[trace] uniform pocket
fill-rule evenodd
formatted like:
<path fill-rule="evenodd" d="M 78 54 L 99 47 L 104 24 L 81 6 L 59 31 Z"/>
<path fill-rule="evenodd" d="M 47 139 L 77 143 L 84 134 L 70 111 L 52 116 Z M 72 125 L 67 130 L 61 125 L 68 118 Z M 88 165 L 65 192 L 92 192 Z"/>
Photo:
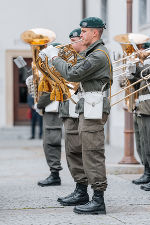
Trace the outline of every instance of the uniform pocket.
<path fill-rule="evenodd" d="M 92 130 L 84 131 L 81 132 L 82 142 L 82 146 L 83 150 L 99 150 L 104 149 L 104 129 L 102 129 L 97 131 L 93 130 L 92 132 Z"/>
<path fill-rule="evenodd" d="M 70 131 L 74 131 L 77 132 L 78 128 L 78 119 L 76 118 L 68 118 L 63 120 L 66 134 L 68 131 L 70 134 Z"/>
<path fill-rule="evenodd" d="M 66 133 L 65 137 L 65 141 L 67 146 L 67 151 L 70 152 L 76 152 L 74 153 L 81 152 L 82 150 L 82 146 L 80 140 L 78 132 L 77 134 L 71 133 Z"/>
<path fill-rule="evenodd" d="M 47 127 L 45 131 L 45 137 L 46 137 L 45 139 L 46 143 L 51 145 L 56 146 L 61 145 L 62 131 L 60 128 L 53 128 Z"/>

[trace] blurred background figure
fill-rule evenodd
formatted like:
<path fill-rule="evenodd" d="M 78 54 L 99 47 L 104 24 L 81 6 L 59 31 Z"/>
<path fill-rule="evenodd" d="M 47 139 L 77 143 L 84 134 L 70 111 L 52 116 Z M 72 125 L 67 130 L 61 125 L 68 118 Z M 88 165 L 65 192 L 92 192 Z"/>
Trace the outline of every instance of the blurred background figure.
<path fill-rule="evenodd" d="M 27 97 L 27 102 L 30 108 L 31 112 L 31 137 L 28 139 L 34 139 L 35 137 L 35 132 L 37 123 L 39 127 L 39 129 L 38 138 L 41 139 L 42 137 L 42 128 L 43 124 L 42 126 L 43 121 L 42 116 L 38 114 L 34 108 L 34 99 L 29 93 Z"/>

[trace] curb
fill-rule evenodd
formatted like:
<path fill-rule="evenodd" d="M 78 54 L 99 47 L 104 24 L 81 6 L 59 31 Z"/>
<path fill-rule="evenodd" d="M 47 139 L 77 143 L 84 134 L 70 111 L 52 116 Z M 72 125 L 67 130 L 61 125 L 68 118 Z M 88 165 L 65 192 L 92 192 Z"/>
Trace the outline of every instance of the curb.
<path fill-rule="evenodd" d="M 113 175 L 122 174 L 140 174 L 144 173 L 144 169 L 143 165 L 139 165 L 127 164 L 106 164 L 106 170 L 107 174 L 115 174 Z"/>

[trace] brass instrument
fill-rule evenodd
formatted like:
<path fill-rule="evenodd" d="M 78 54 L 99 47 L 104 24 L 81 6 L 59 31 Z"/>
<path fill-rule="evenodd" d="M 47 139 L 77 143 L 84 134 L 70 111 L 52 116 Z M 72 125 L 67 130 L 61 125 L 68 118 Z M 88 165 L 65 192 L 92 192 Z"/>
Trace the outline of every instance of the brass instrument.
<path fill-rule="evenodd" d="M 143 80 L 147 82 L 148 79 L 149 81 L 150 77 L 150 74 L 148 74 L 148 75 L 133 83 L 124 88 L 116 93 L 110 96 L 109 98 L 111 98 L 119 94 L 124 91 L 125 91 L 129 88 L 131 88 L 138 83 L 143 81 Z M 137 90 L 130 93 L 123 98 L 112 104 L 111 106 L 113 106 L 119 103 L 124 100 L 125 100 L 133 95 L 137 93 L 145 88 L 150 86 L 150 83 L 147 83 L 146 85 L 142 87 Z"/>
<path fill-rule="evenodd" d="M 79 86 L 79 83 L 71 82 L 66 81 L 56 69 L 54 66 L 50 65 L 48 61 L 48 57 L 46 56 L 44 61 L 39 57 L 38 57 L 36 62 L 37 68 L 42 72 L 40 73 L 45 74 L 45 76 L 50 78 L 51 80 L 52 91 L 50 96 L 50 100 L 63 101 L 64 101 L 70 98 L 75 92 Z M 77 55 L 76 51 L 72 48 L 71 44 L 67 44 L 69 45 L 63 45 L 57 46 L 55 47 L 60 49 L 59 50 L 58 56 L 65 60 L 68 63 L 75 65 L 77 61 Z"/>
<path fill-rule="evenodd" d="M 114 64 L 118 63 L 123 62 L 123 65 L 116 67 L 114 67 L 114 72 L 119 70 L 123 70 L 123 73 L 120 74 L 115 77 L 117 77 L 126 74 L 125 68 L 126 70 L 127 66 L 127 62 L 131 60 L 132 60 L 133 63 L 136 63 L 140 61 L 137 57 L 137 53 L 136 51 L 137 49 L 141 49 L 143 44 L 149 40 L 149 37 L 145 35 L 139 34 L 127 33 L 129 34 L 124 34 L 118 35 L 114 37 L 115 41 L 119 42 L 122 48 L 122 49 L 126 56 L 121 59 L 118 60 L 113 63 Z M 139 90 L 135 91 L 134 92 L 134 87 L 135 83 L 131 84 L 130 85 L 130 81 L 124 76 L 122 76 L 123 82 L 123 83 L 125 86 L 126 87 L 122 89 L 124 90 L 119 91 L 115 94 L 109 97 L 111 98 L 119 94 L 123 91 L 125 91 L 125 98 L 122 99 L 112 104 L 112 106 L 120 102 L 125 99 L 125 102 L 127 106 L 129 111 L 132 111 L 135 99 L 137 98 L 137 95 Z M 135 46 L 132 44 L 135 43 L 137 47 L 135 51 Z"/>
<path fill-rule="evenodd" d="M 40 94 L 38 89 L 39 83 L 40 81 L 38 67 L 37 69 L 36 63 L 38 56 L 39 52 L 44 48 L 48 45 L 47 44 L 55 40 L 56 38 L 56 36 L 54 32 L 50 30 L 41 28 L 37 28 L 29 30 L 28 30 L 22 33 L 21 35 L 21 39 L 26 43 L 30 44 L 31 46 L 33 60 L 32 65 L 33 78 L 34 90 L 34 102 L 37 103 L 39 97 L 39 93 Z M 47 90 L 51 91 L 51 80 L 47 78 L 49 77 L 45 77 L 42 79 L 46 82 L 43 83 L 48 86 L 45 87 L 45 90 Z"/>

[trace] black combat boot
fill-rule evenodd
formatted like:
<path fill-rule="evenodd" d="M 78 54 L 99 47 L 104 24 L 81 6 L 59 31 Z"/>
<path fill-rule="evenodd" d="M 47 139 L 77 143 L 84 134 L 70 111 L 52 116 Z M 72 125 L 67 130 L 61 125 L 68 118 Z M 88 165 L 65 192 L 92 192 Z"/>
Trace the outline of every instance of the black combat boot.
<path fill-rule="evenodd" d="M 135 185 L 146 184 L 150 182 L 150 169 L 149 165 L 146 164 L 144 167 L 144 173 L 141 177 L 137 179 L 132 181 L 132 183 L 137 184 Z"/>
<path fill-rule="evenodd" d="M 59 202 L 63 201 L 64 199 L 72 197 L 76 192 L 79 184 L 77 183 L 76 182 L 76 187 L 74 191 L 70 194 L 64 197 L 60 197 L 56 200 Z"/>
<path fill-rule="evenodd" d="M 61 205 L 66 206 L 70 206 L 81 205 L 87 203 L 89 200 L 89 196 L 87 192 L 87 186 L 85 184 L 77 183 L 75 191 L 69 195 L 63 198 L 59 198 L 59 200 L 57 201 L 59 201 Z"/>
<path fill-rule="evenodd" d="M 87 204 L 79 206 L 75 206 L 74 210 L 72 210 L 76 213 L 81 214 L 106 214 L 106 212 L 104 200 L 104 192 L 97 190 L 96 191 L 95 189 L 94 194 L 91 201 L 90 200 Z"/>
<path fill-rule="evenodd" d="M 149 183 L 141 185 L 140 189 L 141 187 L 141 189 L 146 191 L 150 191 L 150 181 Z"/>
<path fill-rule="evenodd" d="M 39 181 L 38 184 L 38 185 L 43 187 L 46 186 L 56 186 L 61 185 L 61 180 L 59 176 L 59 172 L 51 172 L 50 176 L 48 177 L 44 180 Z"/>

